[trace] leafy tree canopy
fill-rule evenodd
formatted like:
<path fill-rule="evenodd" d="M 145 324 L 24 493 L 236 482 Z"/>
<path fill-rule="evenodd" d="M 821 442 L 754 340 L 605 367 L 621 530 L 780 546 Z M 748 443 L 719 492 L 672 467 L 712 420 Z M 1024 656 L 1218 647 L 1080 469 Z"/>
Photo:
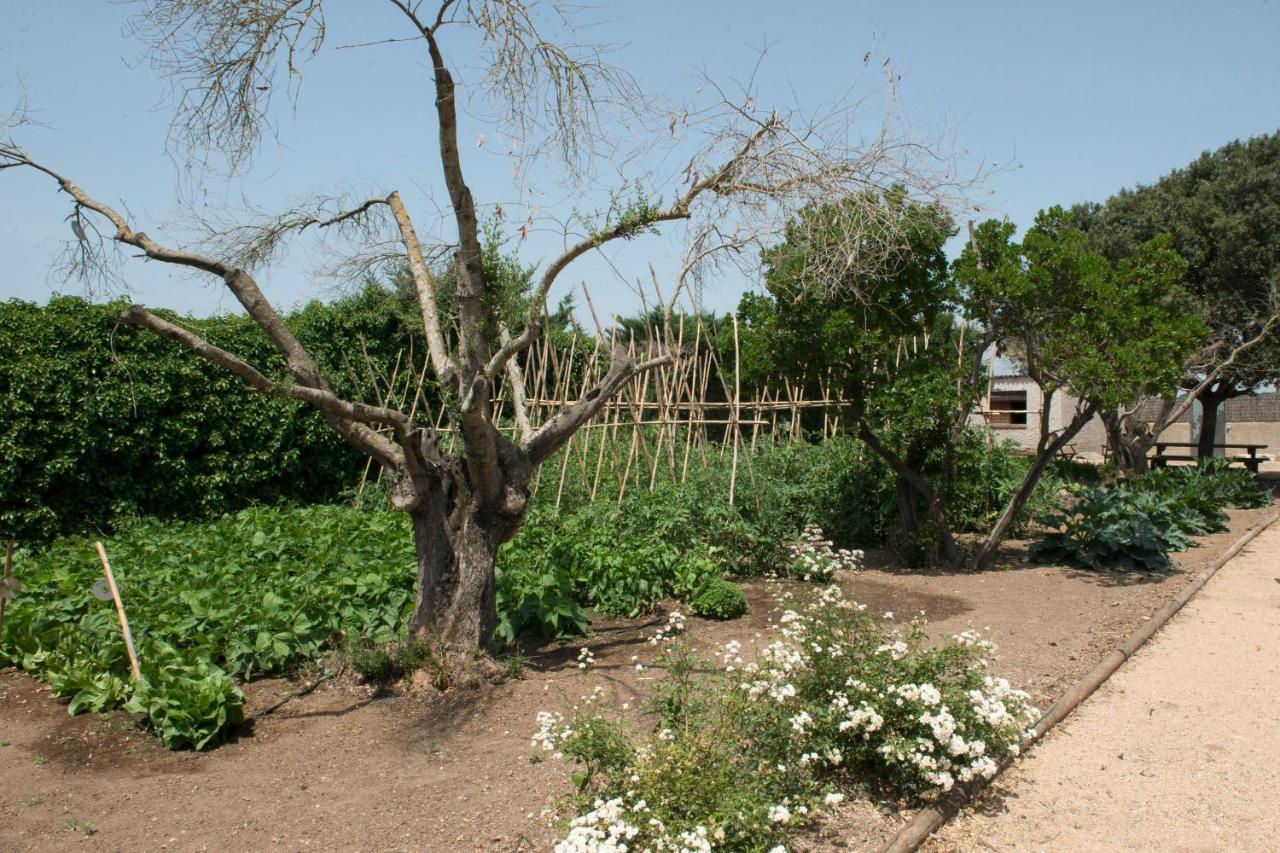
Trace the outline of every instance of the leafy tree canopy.
<path fill-rule="evenodd" d="M 1059 206 L 1040 213 L 1020 244 L 1013 241 L 1013 225 L 992 220 L 982 223 L 954 267 L 966 314 L 990 329 L 1000 350 L 1020 358 L 1032 378 L 1048 391 L 1062 388 L 1105 409 L 1127 403 L 1136 397 L 1173 391 L 1182 378 L 1185 358 L 1206 340 L 1208 331 L 1182 284 L 1187 266 L 1165 234 L 1139 244 L 1116 263 L 1090 249 L 1086 234 L 1074 225 L 1073 217 Z"/>
<path fill-rule="evenodd" d="M 1122 190 L 1101 204 L 1076 205 L 1069 214 L 1073 223 L 1087 231 L 1089 247 L 1115 262 L 1134 256 L 1141 245 L 1160 234 L 1169 234 L 1170 244 L 1186 261 L 1185 283 L 1204 313 L 1215 337 L 1227 350 L 1257 335 L 1276 308 L 1276 291 L 1280 284 L 1280 136 L 1280 132 L 1232 142 L 1149 184 Z M 1280 379 L 1280 336 L 1273 333 L 1265 344 L 1254 349 L 1227 373 L 1241 394 L 1259 383 Z"/>
<path fill-rule="evenodd" d="M 942 246 L 955 231 L 950 217 L 941 207 L 913 202 L 899 188 L 878 197 L 884 212 L 871 218 L 857 215 L 867 208 L 864 198 L 809 207 L 787 228 L 785 241 L 764 251 L 764 293 L 746 293 L 738 307 L 744 324 L 742 370 L 744 383 L 757 386 L 786 379 L 815 393 L 825 380 L 840 388 L 856 406 L 875 382 L 874 375 L 893 359 L 904 336 L 928 333 L 936 318 L 945 313 L 954 300 Z M 882 242 L 885 227 L 903 235 L 893 262 L 876 275 L 858 272 L 848 280 L 838 271 L 826 279 L 813 278 L 812 258 L 829 256 L 836 245 L 853 252 L 861 241 Z"/>

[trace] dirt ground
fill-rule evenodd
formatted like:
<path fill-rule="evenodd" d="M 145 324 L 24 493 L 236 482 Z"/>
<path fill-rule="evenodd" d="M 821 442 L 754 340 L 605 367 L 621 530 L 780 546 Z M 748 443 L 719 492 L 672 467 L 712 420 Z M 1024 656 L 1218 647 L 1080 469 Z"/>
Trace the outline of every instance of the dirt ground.
<path fill-rule="evenodd" d="M 1093 696 L 987 792 L 972 809 L 947 826 L 927 849 L 935 851 L 1024 850 L 1084 851 L 1105 850 L 1162 851 L 1280 850 L 1280 814 L 1275 807 L 1280 789 L 1280 734 L 1276 731 L 1275 688 L 1280 679 L 1280 525 L 1272 525 L 1224 567 L 1173 619 Z"/>
<path fill-rule="evenodd" d="M 557 834 L 545 811 L 569 790 L 568 769 L 554 761 L 530 762 L 530 739 L 538 710 L 555 710 L 600 682 L 622 703 L 641 699 L 655 670 L 636 671 L 631 656 L 648 665 L 655 651 L 646 641 L 666 617 L 661 612 L 644 621 L 600 620 L 588 639 L 531 649 L 524 677 L 499 685 L 432 696 L 374 695 L 366 688 L 330 683 L 256 720 L 241 738 L 206 753 L 168 752 L 155 738 L 131 728 L 123 715 L 74 717 L 41 685 L 13 669 L 0 671 L 0 850 L 353 850 L 510 851 L 548 850 Z M 960 575 L 893 571 L 870 556 L 868 569 L 842 579 L 848 594 L 875 612 L 892 611 L 903 621 L 923 611 L 938 636 L 976 627 L 998 644 L 992 669 L 1031 691 L 1042 708 L 1049 704 L 1268 510 L 1232 511 L 1232 532 L 1204 538 L 1169 574 L 1114 577 L 1070 569 L 1023 565 L 1019 543 L 1011 543 L 1000 565 L 986 572 Z M 802 844 L 812 849 L 875 849 L 906 817 L 891 803 L 854 802 Z M 747 583 L 751 613 L 727 624 L 688 620 L 697 643 L 707 648 L 736 638 L 745 644 L 766 630 L 774 610 L 765 583 Z M 271 678 L 245 685 L 251 717 L 299 685 Z M 598 663 L 585 673 L 576 666 L 580 646 L 590 646 Z"/>

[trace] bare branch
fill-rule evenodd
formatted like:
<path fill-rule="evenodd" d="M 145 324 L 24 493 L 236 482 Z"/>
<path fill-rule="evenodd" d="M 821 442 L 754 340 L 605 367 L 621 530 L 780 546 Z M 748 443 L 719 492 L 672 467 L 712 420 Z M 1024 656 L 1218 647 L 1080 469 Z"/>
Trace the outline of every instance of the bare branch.
<path fill-rule="evenodd" d="M 300 234 L 312 228 L 319 230 L 333 229 L 364 242 L 371 241 L 381 233 L 376 208 L 389 204 L 387 198 L 370 198 L 354 206 L 337 208 L 342 199 L 322 198 L 280 214 L 268 217 L 259 222 L 239 224 L 224 228 L 205 222 L 205 226 L 213 235 L 209 242 L 219 256 L 240 267 L 247 269 L 261 268 L 272 261 L 288 237 Z"/>
<path fill-rule="evenodd" d="M 298 62 L 317 53 L 326 35 L 321 0 L 256 0 L 252 3 L 226 3 L 213 0 L 146 0 L 143 11 L 134 21 L 133 30 L 151 49 L 154 68 L 173 82 L 178 101 L 169 137 L 188 156 L 209 150 L 223 152 L 232 171 L 246 164 L 255 152 L 264 131 L 270 129 L 269 108 L 281 71 L 285 76 L 285 86 L 295 96 L 301 75 Z"/>
<path fill-rule="evenodd" d="M 403 459 L 402 451 L 364 424 L 391 426 L 401 433 L 407 432 L 411 425 L 403 413 L 390 409 L 345 401 L 327 390 L 292 383 L 278 384 L 241 359 L 206 341 L 197 334 L 152 314 L 140 305 L 131 305 L 121 316 L 121 320 L 150 331 L 161 337 L 180 343 L 198 357 L 224 368 L 244 379 L 254 391 L 266 394 L 277 393 L 308 403 L 321 410 L 330 424 L 351 443 L 388 466 L 398 465 Z M 339 430 L 338 421 L 347 422 Z"/>
<path fill-rule="evenodd" d="M 594 417 L 625 383 L 637 375 L 658 366 L 670 363 L 673 358 L 668 354 L 637 364 L 620 344 L 615 342 L 609 369 L 599 382 L 577 401 L 541 426 L 522 446 L 532 463 L 539 464 L 559 449 L 580 426 Z"/>
<path fill-rule="evenodd" d="M 448 354 L 440 321 L 436 283 L 424 256 L 422 247 L 411 219 L 398 192 L 392 192 L 387 200 L 400 232 L 407 255 L 409 269 L 414 282 L 428 344 L 429 354 L 435 371 L 441 382 L 448 382 L 457 372 L 457 367 Z"/>
<path fill-rule="evenodd" d="M 513 357 L 508 360 L 505 366 L 508 383 L 511 390 L 514 414 L 521 441 L 528 442 L 534 433 L 529 421 L 524 375 L 517 360 Z M 510 342 L 511 336 L 506 324 L 499 322 L 500 343 L 504 346 Z"/>
<path fill-rule="evenodd" d="M 1273 313 L 1256 336 L 1234 348 L 1228 357 L 1209 370 L 1203 378 L 1171 407 L 1164 411 L 1154 431 L 1156 437 L 1171 424 L 1180 419 L 1196 400 L 1226 371 L 1248 352 L 1263 342 L 1280 323 L 1280 313 Z"/>

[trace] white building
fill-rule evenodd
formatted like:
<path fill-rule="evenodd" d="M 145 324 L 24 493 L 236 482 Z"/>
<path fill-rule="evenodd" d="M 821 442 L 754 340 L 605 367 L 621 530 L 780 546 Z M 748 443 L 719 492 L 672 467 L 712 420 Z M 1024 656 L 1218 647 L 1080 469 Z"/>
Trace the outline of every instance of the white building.
<path fill-rule="evenodd" d="M 1040 389 L 1016 360 L 1001 356 L 990 359 L 991 378 L 986 395 L 973 419 L 977 423 L 985 423 L 999 436 L 1013 441 L 1029 452 L 1034 452 L 1039 439 L 1040 421 L 1044 400 Z M 1067 446 L 1067 450 L 1076 455 L 1100 458 L 1106 445 L 1105 428 L 1096 415 Z M 1051 432 L 1067 427 L 1075 412 L 1077 400 L 1063 390 L 1055 391 L 1051 400 L 1049 426 Z"/>

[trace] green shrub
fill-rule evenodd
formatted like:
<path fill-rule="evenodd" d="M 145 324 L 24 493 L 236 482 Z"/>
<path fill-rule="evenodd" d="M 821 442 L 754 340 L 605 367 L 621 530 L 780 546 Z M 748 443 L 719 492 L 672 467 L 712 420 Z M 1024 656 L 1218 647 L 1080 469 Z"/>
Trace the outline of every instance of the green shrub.
<path fill-rule="evenodd" d="M 409 676 L 421 669 L 429 669 L 433 683 L 442 688 L 449 682 L 447 665 L 436 654 L 434 648 L 427 642 L 417 637 L 411 636 L 403 640 L 386 643 L 377 643 L 367 639 L 360 639 L 348 644 L 342 656 L 349 667 L 363 678 L 365 682 L 382 687 Z"/>
<path fill-rule="evenodd" d="M 992 647 L 972 634 L 959 635 L 941 646 L 927 643 L 920 623 L 901 633 L 868 616 L 831 586 L 800 601 L 788 600 L 776 641 L 758 650 L 754 661 L 744 661 L 740 642 L 725 644 L 714 662 L 696 660 L 686 639 L 666 639 L 660 661 L 666 674 L 653 691 L 659 726 L 651 736 L 638 735 L 625 717 L 607 704 L 599 687 L 567 716 L 555 711 L 540 712 L 533 747 L 560 754 L 578 767 L 576 806 L 565 845 L 625 841 L 629 849 L 700 849 L 763 850 L 790 840 L 814 815 L 870 781 L 886 786 L 889 795 L 912 798 L 932 796 L 970 778 L 993 776 L 1001 759 L 1018 753 L 1037 714 L 1024 693 L 986 674 L 984 657 Z"/>
<path fill-rule="evenodd" d="M 1271 494 L 1257 485 L 1250 473 L 1212 461 L 1202 466 L 1158 469 L 1107 488 L 1093 486 L 1078 491 L 1076 500 L 1066 509 L 1043 516 L 1043 523 L 1055 529 L 1030 548 L 1029 557 L 1038 562 L 1063 562 L 1103 571 L 1164 570 L 1171 566 L 1170 551 L 1181 551 L 1193 544 L 1191 537 L 1227 530 L 1226 507 L 1255 507 L 1269 504 Z"/>
<path fill-rule="evenodd" d="M 688 601 L 690 607 L 696 615 L 717 620 L 726 620 L 739 617 L 748 611 L 748 600 L 739 586 L 723 579 L 714 578 L 707 581 Z"/>
<path fill-rule="evenodd" d="M 1135 505 L 1135 495 L 1123 489 L 1090 487 L 1082 491 L 1069 509 L 1046 515 L 1042 520 L 1046 526 L 1057 528 L 1032 545 L 1028 552 L 1029 559 L 1038 562 L 1062 562 L 1096 570 L 1121 571 L 1136 569 L 1163 571 L 1171 566 L 1169 551 L 1171 542 L 1185 547 L 1185 536 L 1167 520 L 1160 527 L 1147 510 Z"/>
<path fill-rule="evenodd" d="M 358 480 L 365 460 L 331 431 L 315 410 L 284 398 L 246 393 L 242 379 L 147 331 L 117 322 L 123 303 L 96 305 L 75 297 L 55 297 L 44 306 L 13 300 L 0 303 L 0 476 L 0 529 L 19 541 L 42 543 L 60 535 L 110 530 L 128 517 L 208 518 L 256 503 L 327 501 Z M 412 336 L 388 293 L 375 288 L 328 305 L 313 302 L 285 319 L 343 393 L 366 390 L 363 370 L 351 372 L 350 364 L 363 365 L 362 339 L 371 358 L 387 373 Z M 178 320 L 270 374 L 280 373 L 281 359 L 262 332 L 245 317 L 229 316 Z"/>

